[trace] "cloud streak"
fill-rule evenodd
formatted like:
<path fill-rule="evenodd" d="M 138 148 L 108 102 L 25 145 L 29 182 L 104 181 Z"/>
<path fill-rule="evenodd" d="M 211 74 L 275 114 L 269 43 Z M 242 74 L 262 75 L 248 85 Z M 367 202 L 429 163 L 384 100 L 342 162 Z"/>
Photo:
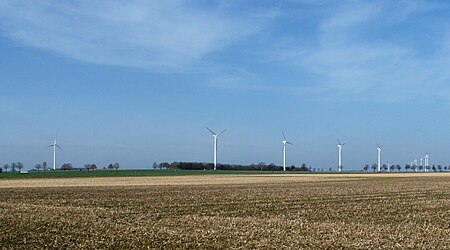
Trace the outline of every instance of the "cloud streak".
<path fill-rule="evenodd" d="M 126 2 L 116 1 L 43 1 L 3 1 L 0 7 L 0 25 L 4 35 L 25 45 L 47 50 L 86 62 L 142 68 L 158 71 L 184 71 L 211 67 L 208 61 L 208 54 L 218 51 L 247 37 L 261 29 L 267 16 L 261 15 L 231 15 L 223 5 L 200 5 L 195 2 L 170 0 L 166 1 L 142 1 L 138 0 Z"/>
<path fill-rule="evenodd" d="M 227 90 L 273 92 L 280 88 L 317 100 L 329 99 L 364 100 L 406 100 L 425 92 L 432 97 L 448 99 L 450 91 L 446 86 L 450 79 L 447 67 L 450 61 L 450 28 L 444 14 L 431 18 L 434 11 L 445 11 L 449 8 L 443 4 L 426 1 L 323 1 L 294 1 L 282 4 L 253 3 L 245 4 L 230 1 L 213 3 L 200 1 L 105 1 L 19 1 L 5 0 L 0 3 L 0 28 L 3 35 L 24 45 L 46 50 L 85 62 L 139 68 L 157 72 L 201 73 L 207 86 Z M 283 79 L 284 86 L 270 82 L 274 75 L 284 76 L 286 71 L 277 71 L 274 66 L 291 69 L 290 78 Z M 421 19 L 426 19 L 427 26 L 419 25 Z M 295 28 L 285 26 L 291 23 L 295 23 Z"/>
<path fill-rule="evenodd" d="M 316 99 L 333 99 L 389 101 L 405 100 L 424 93 L 424 90 L 440 90 L 450 79 L 450 75 L 443 69 L 448 63 L 448 53 L 444 46 L 430 49 L 430 53 L 420 54 L 424 47 L 414 40 L 420 40 L 420 31 L 429 36 L 434 36 L 445 45 L 445 36 L 417 27 L 417 33 L 411 33 L 401 29 L 415 18 L 419 18 L 422 13 L 434 10 L 437 6 L 431 4 L 411 1 L 400 4 L 391 4 L 384 2 L 346 2 L 327 10 L 323 18 L 318 20 L 314 38 L 309 41 L 305 41 L 304 37 L 292 39 L 288 44 L 284 43 L 280 44 L 268 55 L 276 62 L 291 65 L 309 75 L 309 84 L 298 84 L 296 91 L 302 95 L 312 96 Z M 398 34 L 387 35 L 386 30 L 397 30 Z M 433 95 L 429 97 L 439 96 L 436 91 L 426 92 Z M 401 39 L 403 33 L 405 38 Z"/>

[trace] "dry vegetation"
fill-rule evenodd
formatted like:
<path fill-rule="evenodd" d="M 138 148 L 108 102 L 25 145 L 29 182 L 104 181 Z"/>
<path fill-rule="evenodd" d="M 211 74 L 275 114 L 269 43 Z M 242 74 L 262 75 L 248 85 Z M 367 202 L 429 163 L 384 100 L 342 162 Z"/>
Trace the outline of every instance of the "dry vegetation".
<path fill-rule="evenodd" d="M 347 248 L 450 249 L 450 174 L 421 174 L 364 175 L 240 175 L 189 176 L 173 177 L 96 178 L 38 180 L 0 180 L 0 249 L 34 248 L 114 248 L 119 249 L 142 248 L 198 248 L 207 249 L 230 248 L 271 248 L 275 249 L 292 248 L 334 249 Z"/>

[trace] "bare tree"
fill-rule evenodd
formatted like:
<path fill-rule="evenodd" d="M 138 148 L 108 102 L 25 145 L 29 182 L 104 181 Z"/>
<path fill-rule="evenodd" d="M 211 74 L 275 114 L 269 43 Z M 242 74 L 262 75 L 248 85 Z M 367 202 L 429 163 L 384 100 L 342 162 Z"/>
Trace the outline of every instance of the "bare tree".
<path fill-rule="evenodd" d="M 35 169 L 39 171 L 41 169 L 41 165 L 40 164 L 36 164 L 35 167 Z"/>
<path fill-rule="evenodd" d="M 395 171 L 395 165 L 390 165 L 389 167 L 390 171 Z"/>
<path fill-rule="evenodd" d="M 373 172 L 377 172 L 376 171 L 378 167 L 377 164 L 373 163 L 375 164 L 372 164 L 371 168 L 373 169 Z"/>
<path fill-rule="evenodd" d="M 23 169 L 24 165 L 23 167 L 23 163 L 19 162 L 17 163 L 17 167 L 19 170 L 19 172 Z"/>
<path fill-rule="evenodd" d="M 6 173 L 9 167 L 9 165 L 8 164 L 4 164 L 3 167 L 5 171 Z"/>
<path fill-rule="evenodd" d="M 263 162 L 259 162 L 261 163 L 257 163 L 259 164 L 257 165 L 260 171 L 261 169 L 261 171 L 265 168 L 266 164 Z"/>
<path fill-rule="evenodd" d="M 410 168 L 411 170 L 411 166 L 408 164 L 405 165 L 405 169 L 407 172 Z"/>
<path fill-rule="evenodd" d="M 73 165 L 70 163 L 65 163 L 61 166 L 61 170 L 65 170 L 63 171 L 67 170 L 71 170 L 73 169 Z"/>
<path fill-rule="evenodd" d="M 17 167 L 16 163 L 13 162 L 11 165 L 11 172 L 15 172 L 16 171 L 16 167 Z"/>
<path fill-rule="evenodd" d="M 113 168 L 117 171 L 120 167 L 119 163 L 115 163 L 114 165 L 113 163 Z"/>

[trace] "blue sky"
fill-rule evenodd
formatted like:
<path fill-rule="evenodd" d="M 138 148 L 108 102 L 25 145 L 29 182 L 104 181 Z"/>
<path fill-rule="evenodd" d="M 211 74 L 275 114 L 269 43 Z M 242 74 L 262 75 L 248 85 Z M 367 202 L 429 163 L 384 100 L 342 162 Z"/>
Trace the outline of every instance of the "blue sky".
<path fill-rule="evenodd" d="M 102 166 L 116 162 L 127 168 L 149 168 L 153 162 L 191 161 L 212 162 L 212 138 L 205 126 L 217 131 L 229 129 L 219 140 L 219 162 L 247 164 L 261 162 L 281 164 L 281 130 L 294 144 L 287 149 L 288 163 L 298 165 L 304 162 L 316 168 L 337 168 L 337 138 L 347 143 L 344 148 L 344 169 L 360 169 L 365 164 L 376 163 L 376 143 L 384 144 L 383 163 L 398 163 L 403 165 L 430 152 L 430 164 L 449 164 L 450 126 L 450 7 L 447 1 L 139 1 L 15 1 L 3 0 L 0 6 L 0 163 L 23 161 L 28 168 L 44 160 L 51 163 L 52 151 L 47 147 L 56 135 L 64 152 L 58 153 L 58 166 L 67 161 L 77 166 L 92 162 Z"/>

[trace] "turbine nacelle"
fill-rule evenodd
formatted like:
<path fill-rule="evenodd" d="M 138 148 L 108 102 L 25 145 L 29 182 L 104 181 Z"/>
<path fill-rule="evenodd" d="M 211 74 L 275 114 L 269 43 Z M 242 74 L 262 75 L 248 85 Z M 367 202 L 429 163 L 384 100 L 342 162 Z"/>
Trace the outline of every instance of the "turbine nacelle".
<path fill-rule="evenodd" d="M 206 128 L 210 133 L 211 131 L 211 134 L 215 137 L 217 137 L 221 134 L 227 131 L 227 129 L 224 130 L 219 133 L 216 133 L 212 131 L 212 130 L 207 127 Z"/>
<path fill-rule="evenodd" d="M 287 140 L 285 136 L 284 131 L 282 131 L 283 141 L 282 139 L 282 144 L 285 146 L 287 144 L 293 145 L 294 144 L 288 141 Z"/>
<path fill-rule="evenodd" d="M 291 142 L 283 140 L 282 143 L 284 146 L 287 144 L 293 145 Z"/>
<path fill-rule="evenodd" d="M 54 147 L 60 149 L 62 151 L 63 151 L 61 147 L 57 144 L 57 139 L 55 139 L 53 144 L 52 144 L 47 147 Z"/>

